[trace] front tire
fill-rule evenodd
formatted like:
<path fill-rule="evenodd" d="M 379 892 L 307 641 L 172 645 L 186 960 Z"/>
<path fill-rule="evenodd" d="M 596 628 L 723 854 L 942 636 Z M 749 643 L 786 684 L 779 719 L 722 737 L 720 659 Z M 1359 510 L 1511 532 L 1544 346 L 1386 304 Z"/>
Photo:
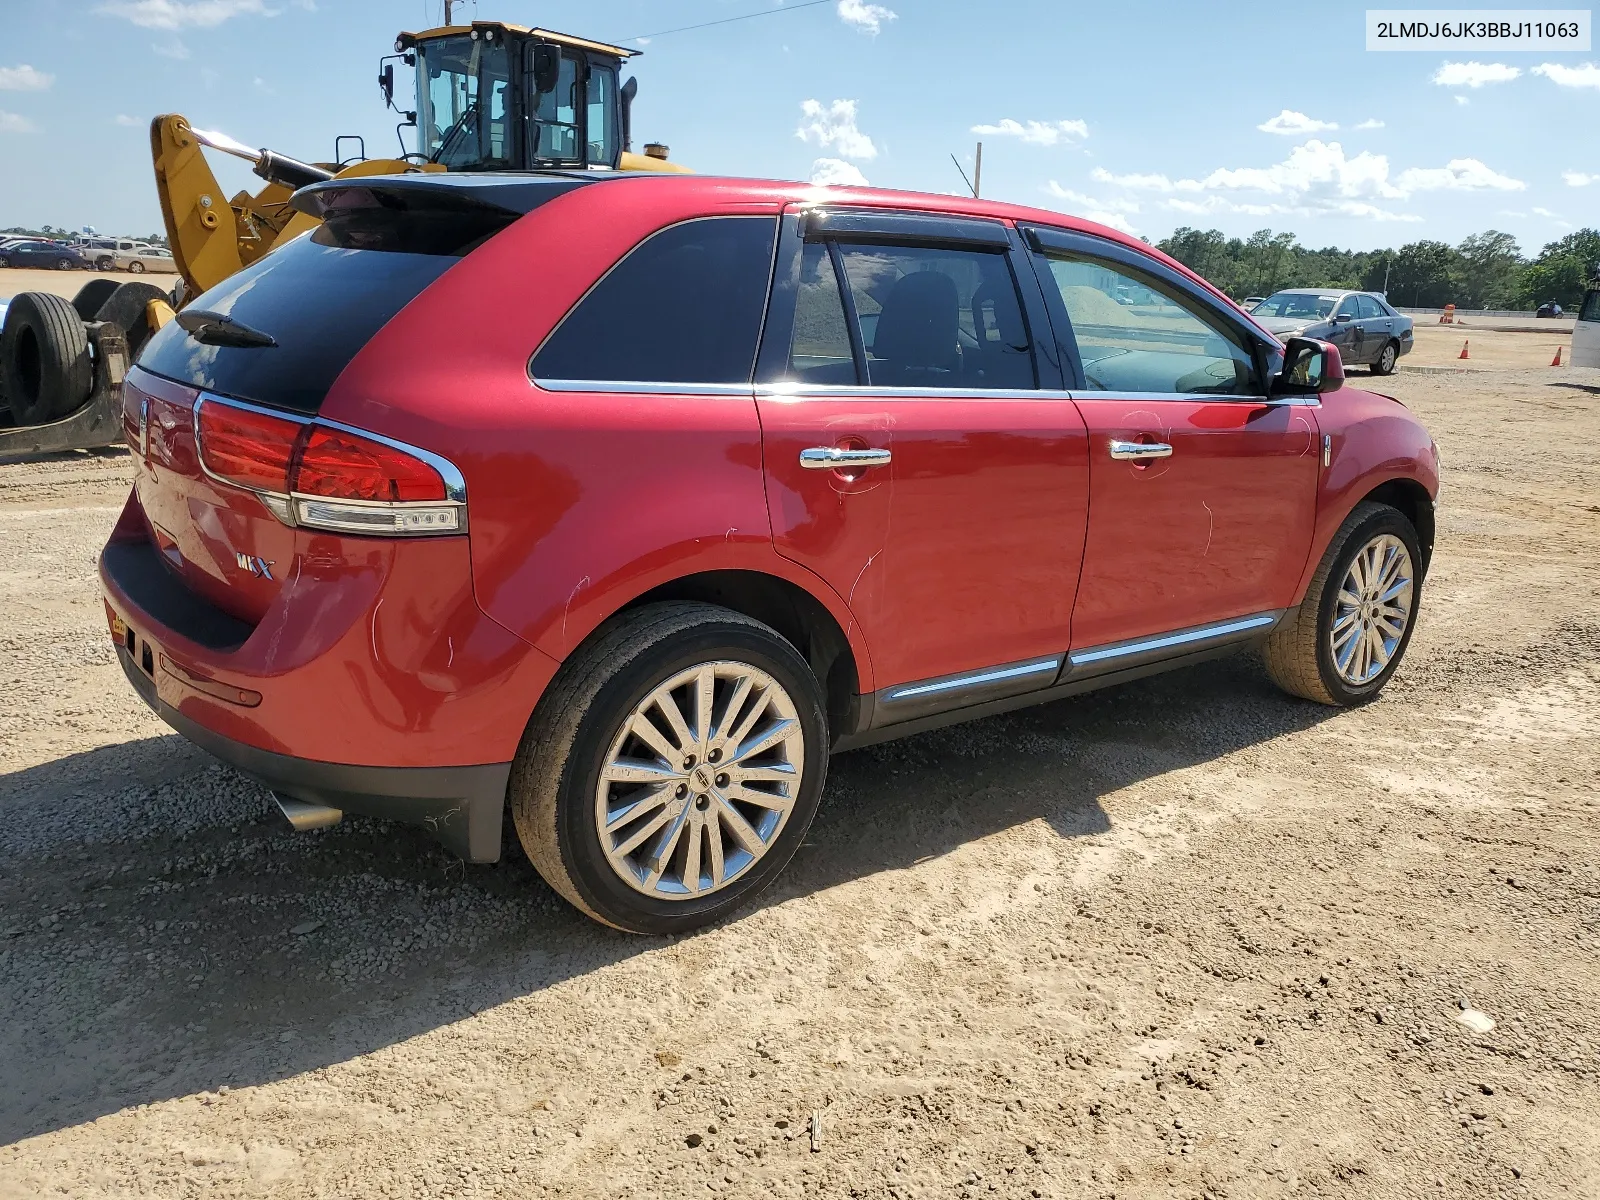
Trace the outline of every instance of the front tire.
<path fill-rule="evenodd" d="M 1395 341 L 1391 340 L 1386 344 L 1372 367 L 1373 375 L 1386 376 L 1392 374 L 1396 368 L 1398 357 L 1398 345 Z"/>
<path fill-rule="evenodd" d="M 1398 668 L 1414 630 L 1421 597 L 1421 551 L 1415 528 L 1403 514 L 1389 505 L 1363 502 L 1347 517 L 1333 537 L 1302 602 L 1271 634 L 1262 651 L 1269 675 L 1285 692 L 1328 705 L 1346 707 L 1374 700 Z"/>
<path fill-rule="evenodd" d="M 827 724 L 818 681 L 801 655 L 773 629 L 733 611 L 699 603 L 649 604 L 613 619 L 564 663 L 531 720 L 513 765 L 509 794 L 517 834 L 536 869 L 567 901 L 596 919 L 628 932 L 658 934 L 685 932 L 717 921 L 746 903 L 771 882 L 798 849 L 820 800 L 827 764 Z"/>

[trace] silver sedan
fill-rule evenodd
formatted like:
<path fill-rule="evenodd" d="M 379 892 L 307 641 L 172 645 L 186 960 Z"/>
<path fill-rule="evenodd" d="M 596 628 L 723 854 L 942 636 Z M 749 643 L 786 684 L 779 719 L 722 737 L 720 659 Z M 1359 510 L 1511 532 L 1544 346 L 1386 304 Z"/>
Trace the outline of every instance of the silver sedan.
<path fill-rule="evenodd" d="M 1344 364 L 1369 364 L 1374 374 L 1387 375 L 1394 371 L 1399 358 L 1413 348 L 1413 319 L 1397 312 L 1380 294 L 1365 292 L 1350 292 L 1334 289 L 1294 289 L 1277 292 L 1254 306 L 1251 313 L 1258 322 L 1281 339 L 1291 336 L 1305 336 L 1328 341 L 1338 345 Z"/>

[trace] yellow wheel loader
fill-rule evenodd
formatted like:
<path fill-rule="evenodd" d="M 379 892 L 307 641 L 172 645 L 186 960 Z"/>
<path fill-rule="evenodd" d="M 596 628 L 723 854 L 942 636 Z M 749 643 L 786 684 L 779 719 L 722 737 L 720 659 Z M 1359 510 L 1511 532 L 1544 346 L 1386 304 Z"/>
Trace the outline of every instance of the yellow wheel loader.
<path fill-rule="evenodd" d="M 667 147 L 649 143 L 642 154 L 631 153 L 631 113 L 637 80 L 620 81 L 622 66 L 636 51 L 551 31 L 502 23 L 477 21 L 398 35 L 393 53 L 380 60 L 378 82 L 387 105 L 402 116 L 396 132 L 414 127 L 414 150 L 392 159 L 368 159 L 362 151 L 344 162 L 308 163 L 192 126 L 181 114 L 154 118 L 150 138 L 157 194 L 180 281 L 169 293 L 145 282 L 89 281 L 72 301 L 44 293 L 22 293 L 0 314 L 0 458 L 121 444 L 121 379 L 146 339 L 189 301 L 318 223 L 316 218 L 293 211 L 288 202 L 296 189 L 321 180 L 421 171 L 687 170 L 667 160 Z M 249 160 L 266 186 L 226 198 L 203 152 L 206 147 Z M 416 108 L 402 110 L 395 102 L 397 65 L 414 75 Z"/>

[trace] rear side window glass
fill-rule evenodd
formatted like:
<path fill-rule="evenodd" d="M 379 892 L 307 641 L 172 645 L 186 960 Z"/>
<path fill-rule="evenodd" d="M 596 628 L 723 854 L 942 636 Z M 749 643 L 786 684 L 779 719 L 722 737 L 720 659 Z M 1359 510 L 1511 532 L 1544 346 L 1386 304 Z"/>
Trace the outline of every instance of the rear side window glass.
<path fill-rule="evenodd" d="M 790 349 L 787 378 L 806 383 L 829 385 L 856 385 L 858 379 L 842 296 L 835 267 L 827 245 L 813 242 L 804 247 Z"/>
<path fill-rule="evenodd" d="M 1577 320 L 1587 322 L 1600 322 L 1600 289 L 1591 289 L 1586 294 Z"/>
<path fill-rule="evenodd" d="M 1203 315 L 1198 302 L 1185 299 L 1151 277 L 1136 276 L 1096 259 L 1049 256 L 1050 276 L 1059 291 L 1075 337 L 1087 387 L 1098 390 L 1152 393 L 1243 395 L 1260 394 L 1253 356 L 1236 334 Z"/>
<path fill-rule="evenodd" d="M 1004 255 L 949 248 L 841 243 L 838 248 L 866 355 L 867 381 L 873 387 L 1031 390 L 1036 384 L 1031 345 L 1014 281 Z"/>
<path fill-rule="evenodd" d="M 777 224 L 776 217 L 720 217 L 689 221 L 660 231 L 631 251 L 580 301 L 535 354 L 530 372 L 536 380 L 695 384 L 744 383 L 750 380 L 766 302 Z"/>
<path fill-rule="evenodd" d="M 1364 319 L 1379 318 L 1387 315 L 1382 308 L 1373 298 L 1363 295 L 1358 298 L 1360 309 L 1360 317 Z"/>

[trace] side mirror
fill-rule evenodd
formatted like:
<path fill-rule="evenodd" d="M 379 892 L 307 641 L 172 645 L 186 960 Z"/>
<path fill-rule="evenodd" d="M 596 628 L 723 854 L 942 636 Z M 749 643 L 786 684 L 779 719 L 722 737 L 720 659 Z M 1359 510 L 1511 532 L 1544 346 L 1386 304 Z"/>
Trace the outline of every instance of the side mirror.
<path fill-rule="evenodd" d="M 533 82 L 536 93 L 542 94 L 554 91 L 558 83 L 560 70 L 560 51 L 555 45 L 539 44 L 533 48 Z"/>
<path fill-rule="evenodd" d="M 379 76 L 379 83 L 388 108 L 393 108 L 394 85 L 395 81 L 393 63 L 384 64 Z"/>
<path fill-rule="evenodd" d="M 1273 382 L 1272 393 L 1276 395 L 1332 392 L 1343 386 L 1345 378 L 1341 355 L 1337 347 L 1328 342 L 1302 337 L 1291 337 L 1285 345 L 1283 369 Z"/>
<path fill-rule="evenodd" d="M 1334 318 L 1335 324 L 1344 324 L 1349 322 L 1353 319 L 1350 313 L 1339 313 Z"/>

